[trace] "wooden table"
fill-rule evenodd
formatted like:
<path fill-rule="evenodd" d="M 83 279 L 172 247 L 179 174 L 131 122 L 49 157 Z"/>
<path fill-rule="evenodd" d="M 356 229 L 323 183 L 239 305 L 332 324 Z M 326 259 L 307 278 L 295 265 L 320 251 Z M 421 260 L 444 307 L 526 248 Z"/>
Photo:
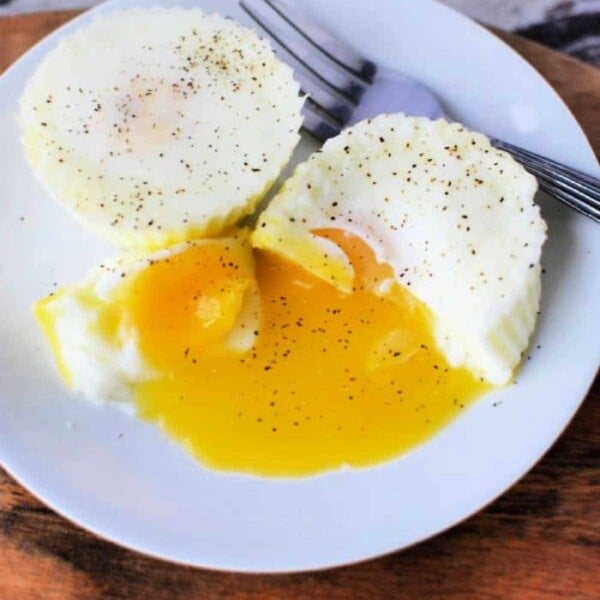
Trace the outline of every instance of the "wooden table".
<path fill-rule="evenodd" d="M 600 599 L 600 514 L 598 464 L 600 379 L 597 380 L 584 405 L 554 448 L 523 480 L 485 510 L 450 531 L 416 547 L 366 563 L 321 573 L 279 576 L 256 576 L 219 573 L 175 566 L 137 554 L 101 540 L 69 523 L 39 502 L 0 469 L 0 600 L 123 598 L 160 600 L 182 598 L 260 598 L 337 599 L 356 598 L 523 599 L 536 598 Z M 538 68 L 561 94 L 587 132 L 596 152 L 600 153 L 600 71 L 514 36 L 504 36 L 508 42 Z M 73 11 L 0 18 L 0 72 L 38 39 L 75 15 Z"/>

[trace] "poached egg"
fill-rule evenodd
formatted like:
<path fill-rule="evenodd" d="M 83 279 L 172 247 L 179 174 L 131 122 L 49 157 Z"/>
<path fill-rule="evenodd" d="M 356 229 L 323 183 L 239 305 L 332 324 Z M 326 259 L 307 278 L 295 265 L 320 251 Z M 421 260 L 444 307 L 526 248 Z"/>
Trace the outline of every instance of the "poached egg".
<path fill-rule="evenodd" d="M 62 38 L 57 47 L 47 54 L 28 83 L 21 99 L 20 119 L 25 154 L 45 188 L 84 223 L 105 238 L 122 247 L 156 249 L 188 239 L 216 234 L 253 210 L 284 167 L 299 139 L 302 99 L 290 68 L 276 58 L 268 43 L 257 36 L 255 32 L 219 15 L 205 15 L 199 10 L 149 8 L 112 13 Z"/>
<path fill-rule="evenodd" d="M 329 141 L 296 170 L 260 218 L 252 239 L 255 247 L 270 249 L 305 267 L 315 275 L 348 292 L 355 286 L 353 266 L 342 249 L 320 233 L 325 229 L 340 229 L 361 238 L 375 253 L 377 260 L 390 265 L 394 278 L 426 305 L 432 313 L 435 341 L 452 366 L 464 366 L 495 386 L 509 382 L 534 328 L 540 300 L 540 256 L 547 229 L 534 198 L 538 182 L 508 154 L 494 149 L 484 135 L 467 130 L 463 125 L 399 115 L 384 115 L 359 123 Z"/>
<path fill-rule="evenodd" d="M 217 469 L 271 476 L 302 476 L 347 466 L 364 467 L 389 459 L 432 436 L 489 386 L 464 369 L 453 369 L 435 346 L 429 310 L 408 291 L 390 281 L 390 268 L 378 262 L 362 240 L 333 231 L 328 233 L 347 254 L 356 274 L 356 290 L 347 294 L 298 265 L 268 251 L 252 251 L 244 231 L 233 238 L 188 243 L 144 258 L 123 257 L 106 263 L 82 283 L 64 288 L 37 304 L 35 312 L 50 341 L 61 373 L 71 388 L 96 401 L 117 401 L 143 418 L 156 422 L 206 465 Z"/>

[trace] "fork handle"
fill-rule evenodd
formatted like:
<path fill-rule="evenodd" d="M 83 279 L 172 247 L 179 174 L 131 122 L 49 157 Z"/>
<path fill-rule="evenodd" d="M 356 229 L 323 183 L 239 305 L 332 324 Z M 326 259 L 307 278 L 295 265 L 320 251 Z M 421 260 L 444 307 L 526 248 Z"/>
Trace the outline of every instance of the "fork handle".
<path fill-rule="evenodd" d="M 492 145 L 498 149 L 508 152 L 516 159 L 532 174 L 537 178 L 540 188 L 545 192 L 561 201 L 582 214 L 600 223 L 600 179 L 589 175 L 542 156 L 497 139 L 491 139 Z"/>

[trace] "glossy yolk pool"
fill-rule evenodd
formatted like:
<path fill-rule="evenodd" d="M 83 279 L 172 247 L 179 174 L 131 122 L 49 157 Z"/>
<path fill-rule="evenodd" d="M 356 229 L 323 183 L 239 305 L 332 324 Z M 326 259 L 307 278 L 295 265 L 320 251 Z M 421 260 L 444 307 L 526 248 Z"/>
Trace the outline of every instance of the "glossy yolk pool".
<path fill-rule="evenodd" d="M 140 346 L 146 360 L 164 375 L 163 379 L 139 385 L 135 396 L 141 417 L 159 422 L 169 434 L 186 445 L 197 458 L 212 468 L 275 476 L 307 475 L 344 466 L 368 466 L 396 456 L 430 437 L 487 387 L 463 369 L 451 369 L 433 344 L 430 319 L 426 308 L 395 283 L 384 296 L 375 294 L 374 287 L 389 275 L 387 267 L 377 264 L 365 244 L 335 232 L 320 232 L 343 245 L 356 270 L 355 291 L 348 295 L 307 273 L 302 268 L 272 254 L 257 252 L 255 279 L 251 276 L 247 258 L 209 245 L 191 248 L 174 259 L 158 262 L 137 276 L 126 305 L 130 320 L 140 335 Z M 225 349 L 220 341 L 235 321 L 245 292 L 257 281 L 261 299 L 261 321 L 252 350 L 244 353 Z"/>

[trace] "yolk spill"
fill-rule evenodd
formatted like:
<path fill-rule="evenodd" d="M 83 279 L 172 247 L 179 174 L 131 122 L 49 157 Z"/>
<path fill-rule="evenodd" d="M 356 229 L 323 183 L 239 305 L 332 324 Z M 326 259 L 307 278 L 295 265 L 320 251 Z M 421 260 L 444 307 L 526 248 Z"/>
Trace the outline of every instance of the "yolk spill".
<path fill-rule="evenodd" d="M 165 375 L 161 380 L 138 385 L 136 400 L 141 417 L 159 422 L 169 434 L 186 445 L 197 458 L 212 468 L 272 476 L 305 476 L 346 465 L 364 467 L 390 459 L 426 440 L 452 419 L 470 401 L 490 387 L 476 380 L 467 370 L 450 368 L 435 347 L 428 310 L 397 283 L 384 295 L 376 294 L 375 286 L 390 275 L 389 268 L 376 262 L 368 248 L 359 240 L 336 232 L 319 232 L 337 241 L 350 256 L 356 272 L 354 293 L 345 294 L 294 264 L 269 253 L 257 252 L 255 280 L 249 258 L 209 245 L 193 247 L 174 258 L 158 262 L 138 275 L 128 301 L 129 319 L 140 335 L 140 346 L 146 360 Z M 235 352 L 220 342 L 237 318 L 244 296 L 256 280 L 261 298 L 260 326 L 251 351 Z"/>

